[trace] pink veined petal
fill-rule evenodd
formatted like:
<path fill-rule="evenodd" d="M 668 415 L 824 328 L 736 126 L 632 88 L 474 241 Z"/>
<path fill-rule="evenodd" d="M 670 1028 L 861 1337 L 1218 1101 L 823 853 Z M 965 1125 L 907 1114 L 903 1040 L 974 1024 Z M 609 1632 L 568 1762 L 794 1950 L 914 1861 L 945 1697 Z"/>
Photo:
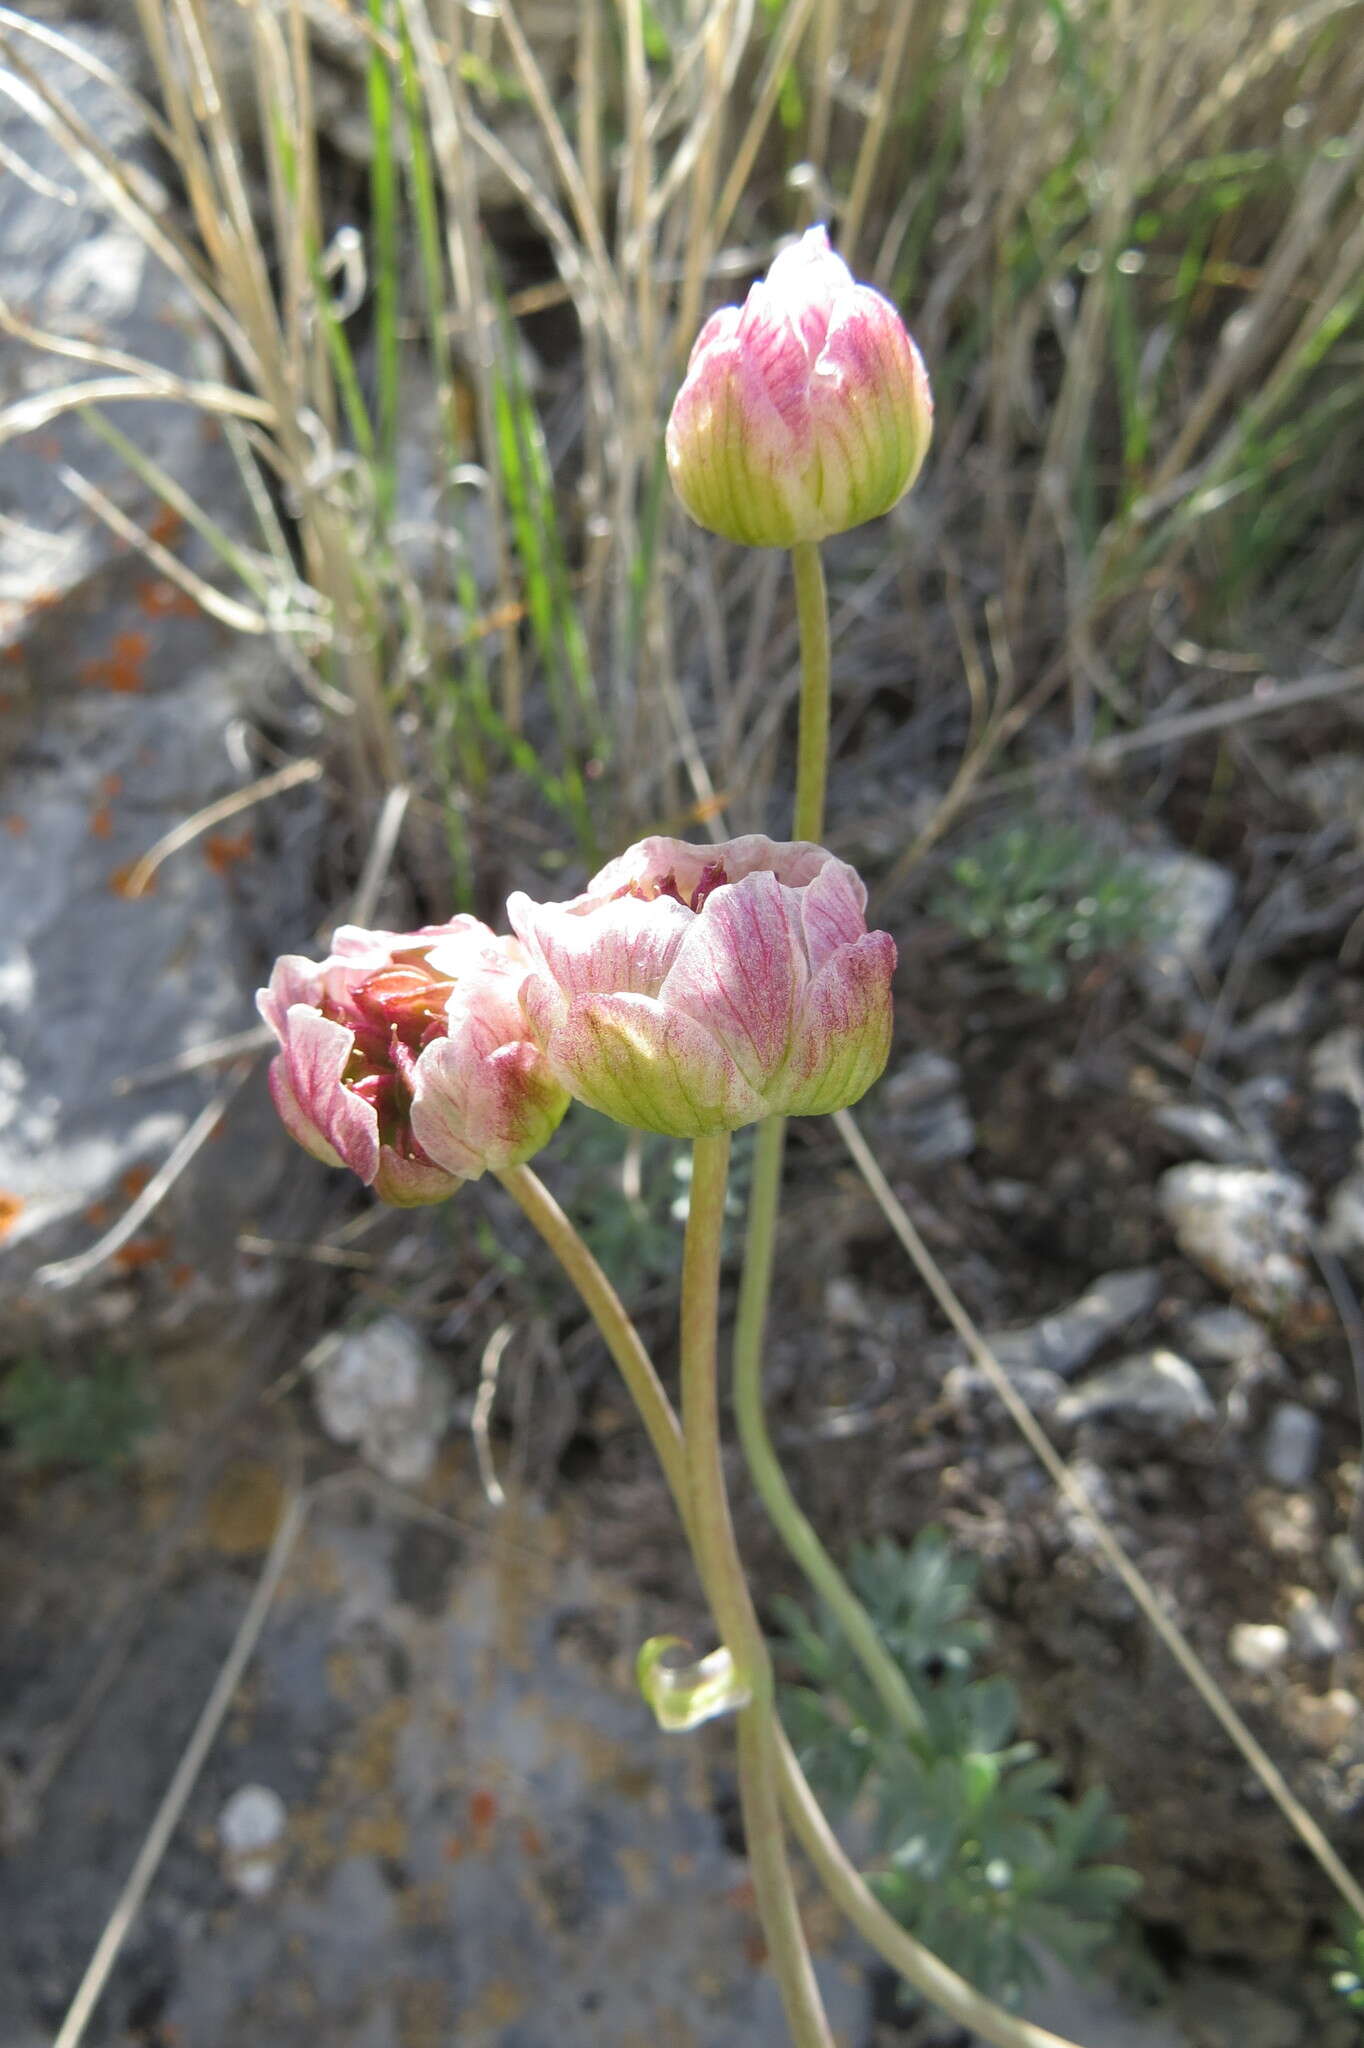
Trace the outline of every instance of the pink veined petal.
<path fill-rule="evenodd" d="M 302 956 L 281 956 L 275 961 L 268 986 L 257 991 L 256 1004 L 259 1013 L 281 1043 L 285 1041 L 288 1011 L 295 1005 L 315 1005 L 322 982 L 322 968 Z"/>
<path fill-rule="evenodd" d="M 567 1105 L 567 1096 L 552 1077 L 541 1053 L 524 1039 L 480 1049 L 471 1031 L 458 1037 L 434 1041 L 417 1061 L 411 1116 L 412 1132 L 424 1152 L 451 1173 L 471 1180 L 489 1168 L 496 1170 L 517 1163 L 539 1150 L 555 1130 Z"/>
<path fill-rule="evenodd" d="M 694 916 L 683 905 L 665 897 L 649 902 L 626 895 L 582 915 L 562 905 L 539 905 L 521 893 L 508 899 L 508 918 L 530 953 L 566 996 L 606 991 L 652 995 L 657 991 Z"/>
<path fill-rule="evenodd" d="M 327 1161 L 346 1165 L 367 1183 L 372 1182 L 379 1162 L 378 1118 L 373 1108 L 344 1086 L 342 1076 L 353 1047 L 351 1031 L 308 1007 L 296 1004 L 287 1012 L 283 1048 L 271 1070 L 272 1093 L 286 1127 L 315 1157 L 328 1158 L 316 1145 L 319 1138 L 334 1156 Z"/>
<path fill-rule="evenodd" d="M 801 895 L 801 917 L 804 939 L 812 975 L 818 975 L 835 950 L 857 942 L 865 933 L 866 888 L 853 867 L 831 856 Z"/>
<path fill-rule="evenodd" d="M 797 1025 L 791 1058 L 773 1108 L 785 1114 L 822 1114 L 853 1105 L 880 1076 L 889 1055 L 893 1017 L 891 984 L 897 951 L 889 933 L 869 932 L 853 945 L 832 955 L 810 986 Z"/>
<path fill-rule="evenodd" d="M 817 349 L 808 338 L 800 304 L 772 290 L 767 283 L 757 283 L 748 294 L 729 359 L 731 377 L 738 377 L 738 389 L 747 410 L 764 394 L 789 435 L 789 456 L 804 454 L 809 438 L 809 381 Z M 811 325 L 821 342 L 823 322 L 816 308 Z"/>
<path fill-rule="evenodd" d="M 731 305 L 720 308 L 709 316 L 700 329 L 689 356 L 687 368 L 687 376 L 700 365 L 712 350 L 722 347 L 735 336 L 741 317 L 741 308 Z"/>
<path fill-rule="evenodd" d="M 579 1100 L 626 1125 L 679 1137 L 714 1135 L 763 1118 L 767 1107 L 714 1038 L 693 1019 L 638 994 L 575 998 L 549 1045 L 549 1060 L 556 1074 Z"/>
<path fill-rule="evenodd" d="M 786 1063 L 809 977 L 801 920 L 801 894 L 782 886 L 771 873 L 751 873 L 736 884 L 720 887 L 708 898 L 678 952 L 659 996 L 668 1009 L 682 1012 L 704 1027 L 726 1052 L 755 1092 L 763 1095 Z"/>
<path fill-rule="evenodd" d="M 800 324 L 812 359 L 821 348 L 831 320 L 845 294 L 856 287 L 850 269 L 830 246 L 826 228 L 818 224 L 776 255 L 763 282 L 770 303 L 780 305 Z"/>

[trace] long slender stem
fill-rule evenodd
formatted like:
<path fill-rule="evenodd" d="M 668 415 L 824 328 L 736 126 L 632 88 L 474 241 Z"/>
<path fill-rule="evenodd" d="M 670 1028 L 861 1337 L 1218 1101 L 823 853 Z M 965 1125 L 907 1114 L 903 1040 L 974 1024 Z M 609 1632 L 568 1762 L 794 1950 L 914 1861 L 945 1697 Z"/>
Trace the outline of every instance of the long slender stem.
<path fill-rule="evenodd" d="M 695 1140 L 682 1276 L 681 1331 L 682 1424 L 692 1539 L 703 1584 L 737 1677 L 751 1698 L 739 1715 L 739 1784 L 754 1895 L 791 2033 L 798 2048 L 834 2048 L 800 1920 L 786 1849 L 780 1799 L 770 1660 L 752 1602 L 734 1534 L 724 1478 L 719 1431 L 717 1347 L 720 1271 L 730 1140 L 727 1134 Z"/>
<path fill-rule="evenodd" d="M 979 1994 L 890 1917 L 845 1856 L 815 1800 L 793 1751 L 772 1720 L 780 1793 L 791 1820 L 829 1894 L 877 1952 L 948 2015 L 997 2048 L 1080 2048 L 1078 2044 L 1017 2019 Z M 644 1346 L 616 1292 L 562 1209 L 530 1169 L 520 1166 L 498 1176 L 565 1270 L 595 1322 L 638 1407 L 690 1540 L 692 1533 L 684 1444 L 679 1422 Z M 759 1830 L 759 1853 L 766 1847 L 765 1831 Z"/>
<path fill-rule="evenodd" d="M 830 692 L 830 650 L 827 593 L 818 543 L 802 541 L 792 549 L 801 655 L 801 672 L 797 778 L 794 825 L 794 838 L 818 842 L 823 830 L 827 774 Z"/>
<path fill-rule="evenodd" d="M 779 1534 L 811 1584 L 835 1616 L 894 1724 L 910 1741 L 925 1734 L 923 1715 L 903 1674 L 882 1643 L 875 1624 L 820 1541 L 788 1485 L 768 1431 L 763 1408 L 761 1374 L 764 1335 L 774 1258 L 784 1143 L 784 1121 L 772 1118 L 758 1130 L 750 1191 L 744 1264 L 733 1345 L 733 1395 L 739 1434 L 754 1483 Z M 830 660 L 827 596 L 818 545 L 804 542 L 792 549 L 802 661 L 794 837 L 818 841 L 822 835 L 828 747 Z"/>
<path fill-rule="evenodd" d="M 880 1698 L 893 1725 L 913 1743 L 926 1738 L 924 1716 L 901 1670 L 884 1646 L 874 1622 L 825 1549 L 790 1489 L 768 1431 L 762 1403 L 761 1365 L 763 1336 L 774 1249 L 784 1132 L 783 1120 L 771 1119 L 758 1130 L 749 1200 L 747 1246 L 733 1345 L 733 1399 L 739 1435 L 754 1484 L 789 1551 L 838 1622 Z"/>

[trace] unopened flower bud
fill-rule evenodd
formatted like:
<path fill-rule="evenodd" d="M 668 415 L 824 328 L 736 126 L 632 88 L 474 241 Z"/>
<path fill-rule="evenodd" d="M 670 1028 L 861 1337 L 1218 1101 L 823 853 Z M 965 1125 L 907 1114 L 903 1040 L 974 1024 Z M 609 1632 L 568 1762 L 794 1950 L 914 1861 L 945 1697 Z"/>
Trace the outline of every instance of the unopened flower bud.
<path fill-rule="evenodd" d="M 691 518 L 711 531 L 741 544 L 787 548 L 840 533 L 887 512 L 909 488 L 920 470 L 932 432 L 932 398 L 922 359 L 894 306 L 873 288 L 858 283 L 830 246 L 825 228 L 815 227 L 776 257 L 765 279 L 753 285 L 743 306 L 718 310 L 701 329 L 668 424 L 665 450 L 674 487 Z"/>

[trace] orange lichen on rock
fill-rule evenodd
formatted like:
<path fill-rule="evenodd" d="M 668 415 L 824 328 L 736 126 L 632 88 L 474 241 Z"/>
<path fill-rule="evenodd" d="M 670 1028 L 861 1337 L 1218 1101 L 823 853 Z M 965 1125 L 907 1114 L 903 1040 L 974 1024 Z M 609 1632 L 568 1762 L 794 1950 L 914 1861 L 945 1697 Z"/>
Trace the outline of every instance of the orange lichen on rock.
<path fill-rule="evenodd" d="M 4 1240 L 9 1234 L 25 1206 L 23 1198 L 14 1194 L 0 1191 L 0 1241 Z"/>
<path fill-rule="evenodd" d="M 252 849 L 252 835 L 249 827 L 236 835 L 224 833 L 206 835 L 202 847 L 204 857 L 215 873 L 224 874 L 236 863 L 249 856 Z"/>
<path fill-rule="evenodd" d="M 146 580 L 137 587 L 136 596 L 137 605 L 147 616 L 155 618 L 170 616 L 195 616 L 199 609 L 193 597 L 167 577 Z"/>
<path fill-rule="evenodd" d="M 148 877 L 135 892 L 129 886 L 135 871 L 143 865 L 139 860 L 123 864 L 112 872 L 109 883 L 112 893 L 128 901 L 136 901 L 155 892 L 155 877 Z"/>
<path fill-rule="evenodd" d="M 116 694 L 138 694 L 145 686 L 143 670 L 150 648 L 149 636 L 138 630 L 129 630 L 114 635 L 108 656 L 84 663 L 79 672 L 81 682 L 88 687 L 104 688 Z"/>
<path fill-rule="evenodd" d="M 113 1254 L 113 1264 L 123 1272 L 133 1272 L 141 1270 L 164 1259 L 170 1251 L 171 1243 L 169 1236 L 163 1235 L 132 1239 Z"/>

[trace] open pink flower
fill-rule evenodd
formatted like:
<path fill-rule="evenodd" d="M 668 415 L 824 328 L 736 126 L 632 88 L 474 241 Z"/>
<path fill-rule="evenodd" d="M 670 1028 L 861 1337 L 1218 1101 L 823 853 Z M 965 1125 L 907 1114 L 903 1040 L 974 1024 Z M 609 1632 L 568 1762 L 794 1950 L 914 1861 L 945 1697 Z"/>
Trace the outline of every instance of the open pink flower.
<path fill-rule="evenodd" d="M 705 323 L 696 341 L 667 427 L 666 453 L 673 484 L 687 512 L 703 527 L 741 544 L 789 548 L 798 542 L 817 542 L 887 512 L 913 483 L 927 451 L 932 429 L 932 398 L 922 359 L 894 306 L 871 287 L 858 283 L 830 246 L 825 228 L 816 226 L 776 257 L 765 278 L 752 287 L 743 307 L 723 307 Z"/>
<path fill-rule="evenodd" d="M 569 1099 L 528 1036 L 517 995 L 528 965 L 515 939 L 498 937 L 473 917 L 459 916 L 449 923 L 402 934 L 341 928 L 328 958 L 319 964 L 295 955 L 279 959 L 257 1005 L 282 1047 L 269 1072 L 273 1097 L 286 1128 L 316 1159 L 350 1167 L 386 1201 L 409 1207 L 443 1200 L 464 1181 L 523 1161 L 549 1140 Z"/>
<path fill-rule="evenodd" d="M 507 913 L 533 965 L 521 993 L 526 1017 L 557 1078 L 580 1100 L 625 1124 L 681 1137 L 711 1135 L 777 1114 L 821 1114 L 856 1102 L 883 1070 L 889 1047 L 895 946 L 888 934 L 865 929 L 865 888 L 853 869 L 818 846 L 749 836 L 708 848 L 666 838 L 646 838 L 604 868 L 577 899 L 551 906 L 514 894 Z"/>

